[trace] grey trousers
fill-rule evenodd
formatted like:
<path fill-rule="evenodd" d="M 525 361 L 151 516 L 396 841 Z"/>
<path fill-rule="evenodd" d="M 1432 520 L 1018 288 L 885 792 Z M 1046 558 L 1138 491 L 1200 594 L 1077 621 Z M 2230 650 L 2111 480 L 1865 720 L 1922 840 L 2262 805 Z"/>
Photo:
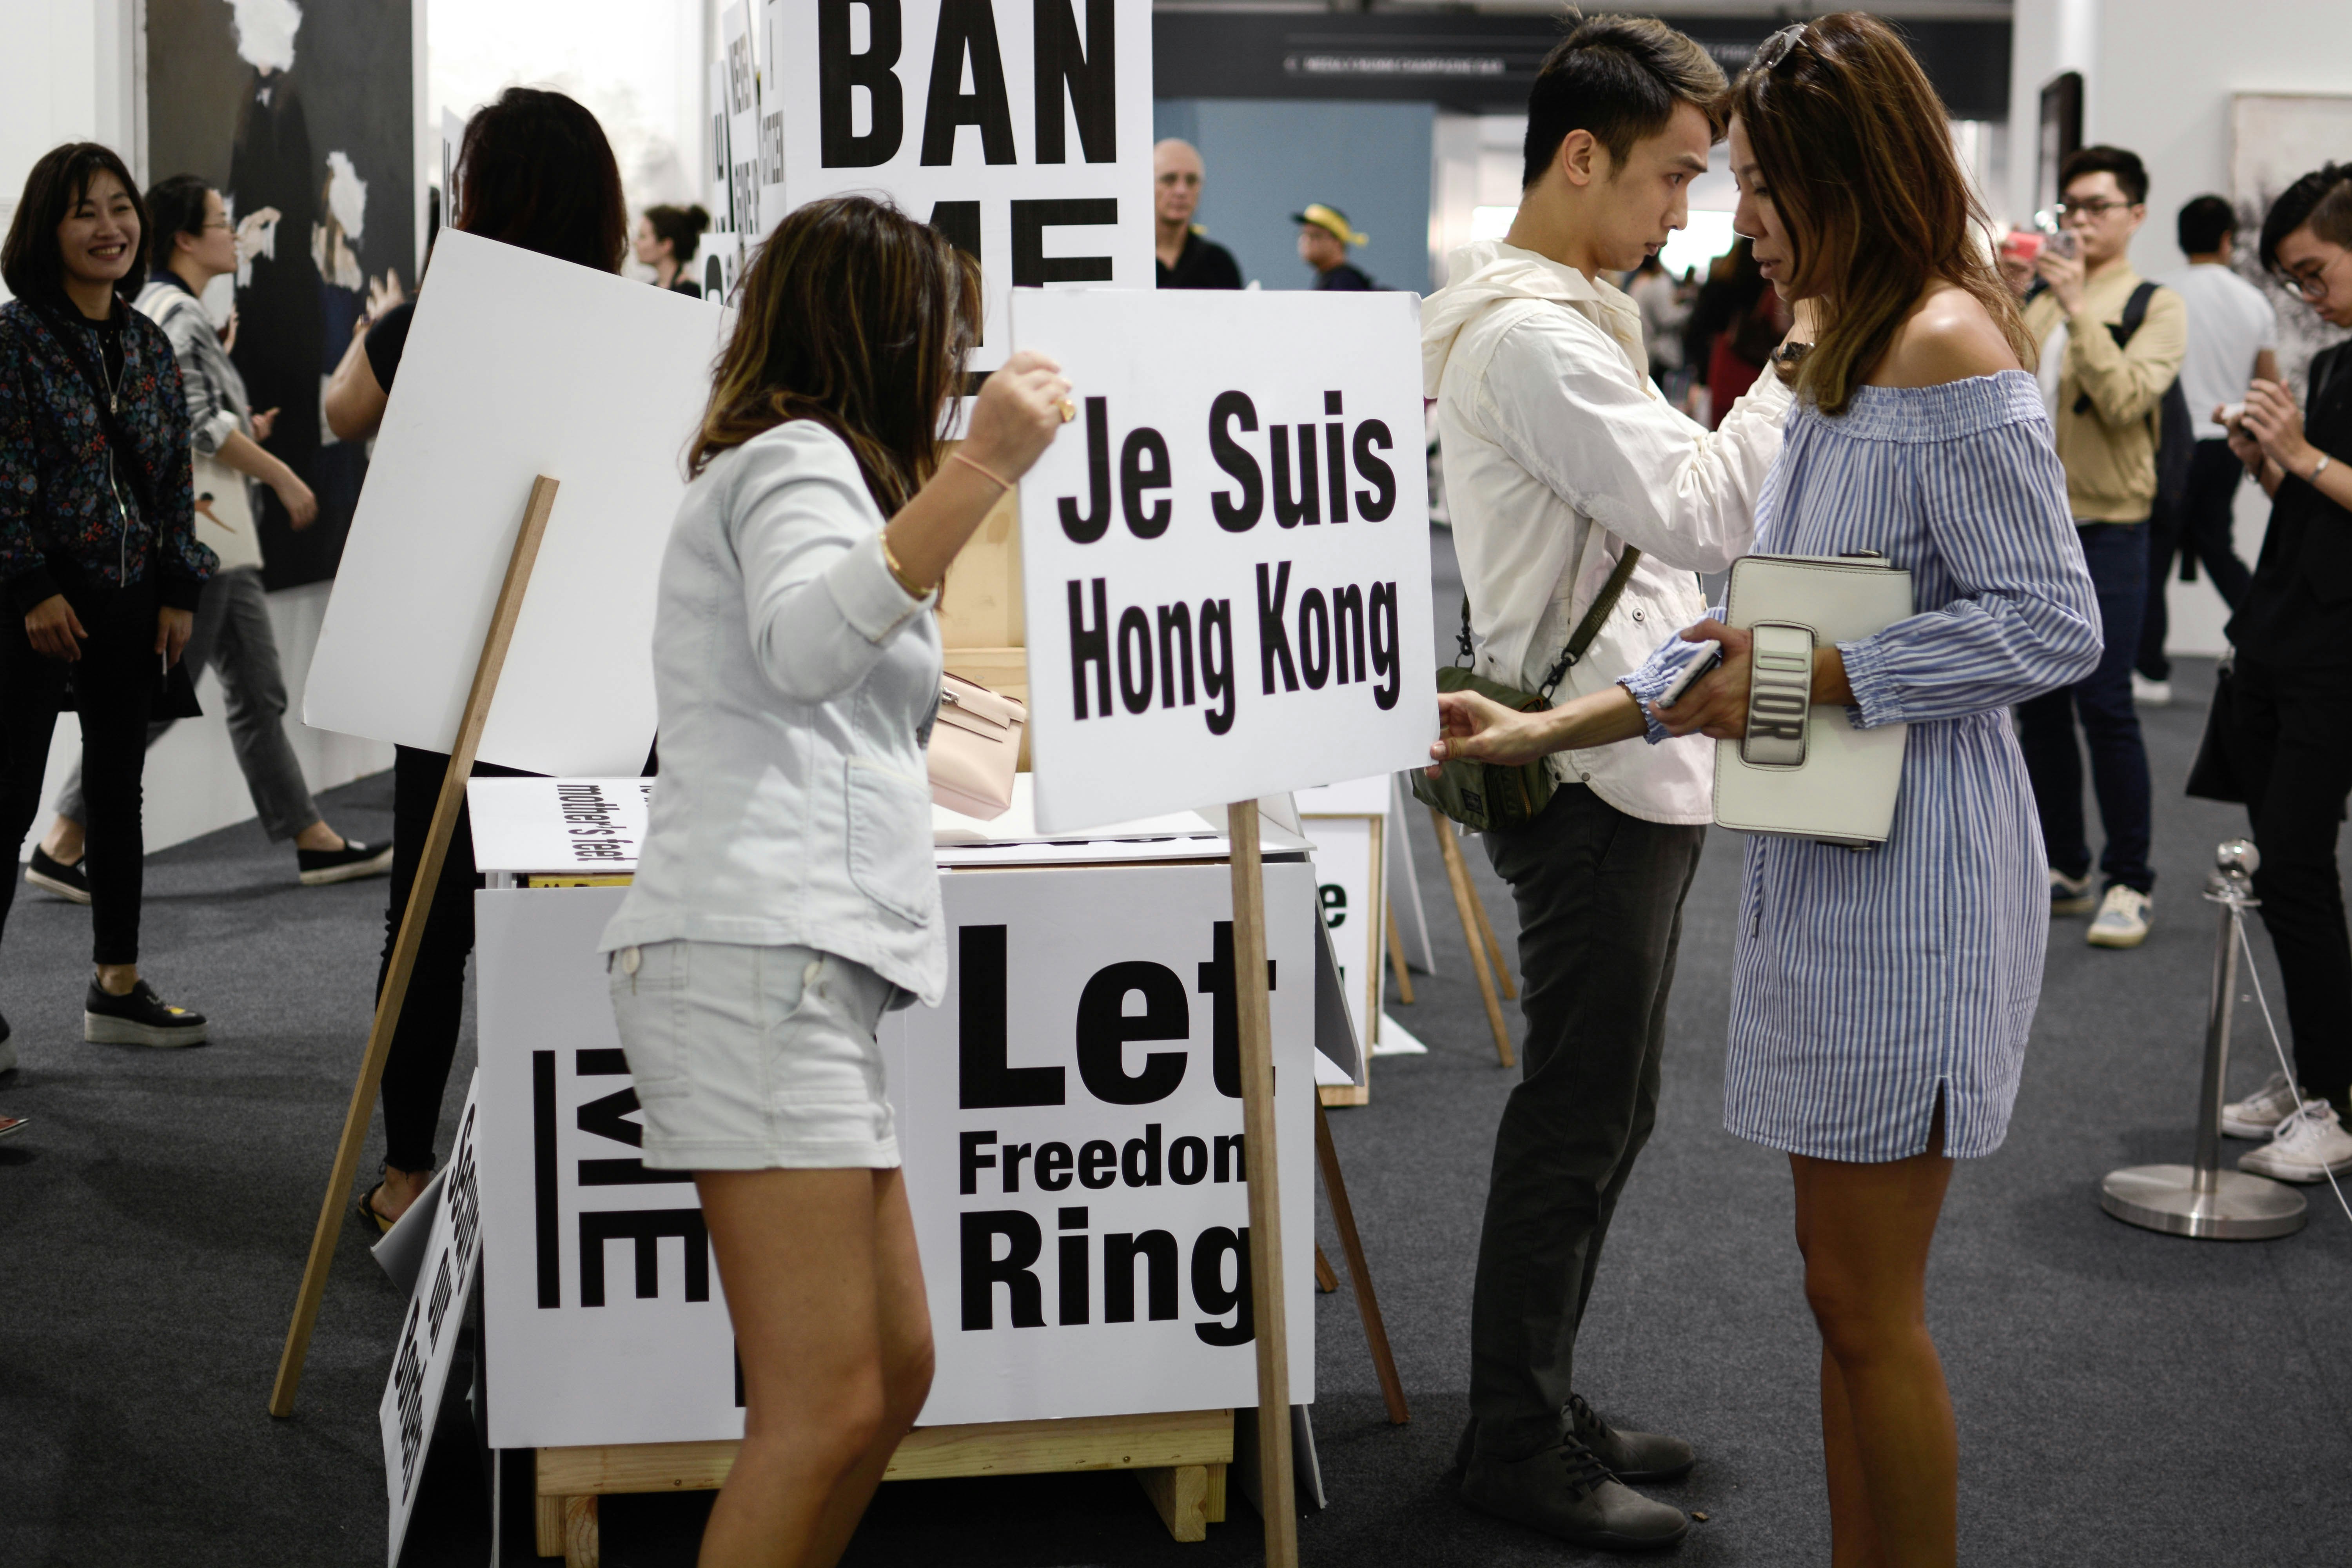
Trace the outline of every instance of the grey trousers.
<path fill-rule="evenodd" d="M 260 821 L 272 840 L 289 840 L 321 819 L 283 728 L 288 700 L 259 567 L 236 567 L 218 573 L 204 588 L 184 658 L 193 680 L 215 667 L 226 696 L 226 719 L 232 747 Z M 78 823 L 87 822 L 78 763 L 58 797 L 57 814 Z M 152 723 L 146 735 L 149 747 L 173 726 L 171 720 Z"/>
<path fill-rule="evenodd" d="M 1653 824 L 1617 811 L 1586 786 L 1563 784 L 1542 814 L 1524 828 L 1484 837 L 1493 868 L 1511 886 L 1518 916 L 1524 1026 L 1523 1079 L 1507 1099 L 1497 1132 L 1474 1289 L 1470 1401 L 1478 1454 L 1504 1460 L 1521 1458 L 1554 1442 L 1565 1429 L 1563 1407 L 1571 1391 L 1574 1344 L 1614 1208 L 1655 1120 L 1667 1002 L 1682 927 L 1682 909 L 1705 843 L 1704 826 Z"/>

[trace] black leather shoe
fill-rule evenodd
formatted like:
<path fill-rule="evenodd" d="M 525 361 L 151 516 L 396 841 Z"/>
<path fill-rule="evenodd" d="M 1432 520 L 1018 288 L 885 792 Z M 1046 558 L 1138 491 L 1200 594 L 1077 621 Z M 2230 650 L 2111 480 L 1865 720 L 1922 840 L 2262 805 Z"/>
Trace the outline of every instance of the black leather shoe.
<path fill-rule="evenodd" d="M 25 881 L 75 903 L 88 906 L 91 899 L 83 865 L 79 861 L 69 865 L 55 859 L 37 846 L 25 873 Z"/>
<path fill-rule="evenodd" d="M 132 1045 L 168 1048 L 202 1045 L 206 1039 L 206 1020 L 202 1014 L 164 1003 L 144 979 L 135 983 L 131 992 L 121 996 L 111 995 L 93 980 L 85 994 L 85 1039 L 86 1043 Z"/>
<path fill-rule="evenodd" d="M 1467 1468 L 1458 1496 L 1468 1506 L 1540 1531 L 1574 1545 L 1613 1551 L 1642 1551 L 1671 1546 L 1688 1533 L 1689 1521 L 1681 1510 L 1649 1500 L 1616 1480 L 1592 1452 L 1570 1437 L 1517 1462 L 1474 1456 Z"/>
<path fill-rule="evenodd" d="M 1574 1438 L 1592 1452 L 1618 1479 L 1633 1486 L 1677 1481 L 1689 1473 L 1695 1463 L 1695 1451 L 1688 1442 L 1670 1436 L 1622 1431 L 1608 1425 L 1580 1395 L 1571 1394 L 1567 1408 Z"/>
<path fill-rule="evenodd" d="M 347 838 L 342 848 L 332 850 L 298 849 L 299 879 L 302 886 L 321 886 L 389 874 L 394 851 L 391 845 L 372 845 Z"/>

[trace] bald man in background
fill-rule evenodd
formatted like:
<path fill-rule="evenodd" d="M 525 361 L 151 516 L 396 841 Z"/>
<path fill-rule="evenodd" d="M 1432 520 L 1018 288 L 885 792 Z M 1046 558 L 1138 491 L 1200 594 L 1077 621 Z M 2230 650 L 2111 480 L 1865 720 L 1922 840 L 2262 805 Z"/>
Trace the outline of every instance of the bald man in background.
<path fill-rule="evenodd" d="M 1198 205 L 1204 170 L 1198 151 L 1182 140 L 1171 138 L 1158 142 L 1153 150 L 1158 288 L 1240 289 L 1244 285 L 1237 264 L 1229 250 L 1205 238 L 1191 221 Z"/>

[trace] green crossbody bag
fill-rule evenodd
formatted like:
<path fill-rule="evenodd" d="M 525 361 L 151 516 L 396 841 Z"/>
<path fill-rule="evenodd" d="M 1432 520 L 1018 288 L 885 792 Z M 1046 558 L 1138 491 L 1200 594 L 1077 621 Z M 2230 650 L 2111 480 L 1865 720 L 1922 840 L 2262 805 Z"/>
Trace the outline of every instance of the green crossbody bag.
<path fill-rule="evenodd" d="M 1435 777 L 1418 768 L 1411 773 L 1414 796 L 1474 832 L 1509 830 L 1531 821 L 1548 805 L 1556 784 L 1544 760 L 1513 767 L 1457 758 L 1442 763 Z M 1469 667 L 1474 656 L 1467 597 L 1463 602 L 1458 662 L 1437 670 L 1437 689 L 1442 693 L 1470 690 L 1519 712 L 1549 709 L 1552 694 L 1567 671 L 1581 659 L 1618 602 L 1642 555 L 1628 545 L 1537 693 L 1530 693 L 1477 675 Z"/>

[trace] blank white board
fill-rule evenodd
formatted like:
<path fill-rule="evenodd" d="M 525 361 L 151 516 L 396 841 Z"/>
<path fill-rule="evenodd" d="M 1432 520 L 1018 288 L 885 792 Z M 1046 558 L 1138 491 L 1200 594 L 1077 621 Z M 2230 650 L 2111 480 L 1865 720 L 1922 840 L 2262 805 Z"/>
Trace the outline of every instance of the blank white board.
<path fill-rule="evenodd" d="M 322 626 L 302 713 L 314 727 L 443 752 L 451 750 L 534 477 L 545 473 L 561 485 L 481 742 L 480 760 L 536 773 L 576 776 L 635 774 L 656 731 L 651 644 L 658 564 L 685 488 L 684 451 L 703 414 L 712 365 L 732 316 L 703 301 L 446 228 L 437 241 Z"/>

